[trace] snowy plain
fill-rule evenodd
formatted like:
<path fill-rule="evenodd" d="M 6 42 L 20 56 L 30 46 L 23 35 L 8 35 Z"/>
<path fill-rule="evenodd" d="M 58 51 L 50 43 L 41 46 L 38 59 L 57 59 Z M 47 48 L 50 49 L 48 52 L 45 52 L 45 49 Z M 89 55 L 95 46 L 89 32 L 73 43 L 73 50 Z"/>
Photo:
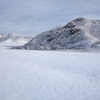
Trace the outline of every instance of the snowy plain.
<path fill-rule="evenodd" d="M 0 44 L 0 100 L 100 100 L 100 53 L 98 52 L 82 52 L 62 51 L 49 51 L 29 50 L 16 50 L 10 49 L 3 47 L 3 44 Z"/>

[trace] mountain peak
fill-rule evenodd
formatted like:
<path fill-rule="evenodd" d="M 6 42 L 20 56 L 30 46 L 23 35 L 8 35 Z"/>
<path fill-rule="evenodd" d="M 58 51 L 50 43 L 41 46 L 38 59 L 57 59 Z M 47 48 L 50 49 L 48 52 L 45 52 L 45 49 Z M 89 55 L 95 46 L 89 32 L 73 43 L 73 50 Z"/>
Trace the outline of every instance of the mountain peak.
<path fill-rule="evenodd" d="M 72 28 L 76 26 L 82 26 L 90 21 L 88 20 L 87 19 L 83 17 L 80 17 L 76 19 L 71 21 L 62 28 Z"/>
<path fill-rule="evenodd" d="M 5 34 L 1 34 L 0 32 L 0 37 L 1 39 L 4 35 Z"/>
<path fill-rule="evenodd" d="M 8 36 L 18 35 L 17 34 L 19 33 L 9 33 Z"/>

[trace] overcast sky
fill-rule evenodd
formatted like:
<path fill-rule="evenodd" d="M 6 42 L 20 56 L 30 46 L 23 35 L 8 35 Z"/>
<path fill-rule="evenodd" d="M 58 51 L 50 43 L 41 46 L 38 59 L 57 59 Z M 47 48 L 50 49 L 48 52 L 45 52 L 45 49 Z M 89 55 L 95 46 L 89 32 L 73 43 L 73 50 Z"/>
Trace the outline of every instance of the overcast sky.
<path fill-rule="evenodd" d="M 79 17 L 84 17 L 90 20 L 93 19 L 95 19 L 100 20 L 100 0 L 0 0 L 0 33 L 5 34 L 14 33 L 16 32 L 20 34 L 38 34 L 44 31 L 46 31 L 59 25 L 64 25 L 68 23 L 70 21 L 75 19 Z"/>

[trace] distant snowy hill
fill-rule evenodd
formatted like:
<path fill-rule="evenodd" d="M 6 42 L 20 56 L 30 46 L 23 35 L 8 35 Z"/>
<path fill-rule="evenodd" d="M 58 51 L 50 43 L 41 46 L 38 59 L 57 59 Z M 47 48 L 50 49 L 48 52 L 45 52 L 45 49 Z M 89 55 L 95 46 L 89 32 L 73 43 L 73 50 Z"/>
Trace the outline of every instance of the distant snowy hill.
<path fill-rule="evenodd" d="M 0 37 L 1 39 L 4 35 L 0 33 Z"/>
<path fill-rule="evenodd" d="M 51 50 L 68 49 L 85 49 L 90 48 L 99 47 L 100 41 L 100 21 L 98 20 L 88 20 L 85 18 L 81 17 L 76 19 L 72 21 L 71 21 L 67 24 L 64 26 L 60 26 L 50 30 L 42 33 L 33 38 L 33 39 L 26 44 L 22 47 L 20 47 L 18 48 L 27 49 L 44 50 Z"/>
<path fill-rule="evenodd" d="M 3 35 L 3 36 L 0 34 L 1 37 L 0 40 L 2 43 L 13 43 L 11 42 L 16 43 L 26 43 L 33 38 L 33 37 L 25 35 L 23 35 L 16 33 L 11 33 L 7 35 Z"/>

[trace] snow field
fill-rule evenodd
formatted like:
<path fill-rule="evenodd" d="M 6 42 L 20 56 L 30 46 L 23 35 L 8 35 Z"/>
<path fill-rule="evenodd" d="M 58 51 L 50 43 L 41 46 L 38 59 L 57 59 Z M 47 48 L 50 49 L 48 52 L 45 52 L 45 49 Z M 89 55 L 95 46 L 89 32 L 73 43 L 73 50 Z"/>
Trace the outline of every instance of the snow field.
<path fill-rule="evenodd" d="M 53 51 L 49 51 L 21 50 L 16 50 L 0 49 L 0 77 L 0 100 L 100 100 L 100 53 L 76 52 L 65 52 Z"/>

